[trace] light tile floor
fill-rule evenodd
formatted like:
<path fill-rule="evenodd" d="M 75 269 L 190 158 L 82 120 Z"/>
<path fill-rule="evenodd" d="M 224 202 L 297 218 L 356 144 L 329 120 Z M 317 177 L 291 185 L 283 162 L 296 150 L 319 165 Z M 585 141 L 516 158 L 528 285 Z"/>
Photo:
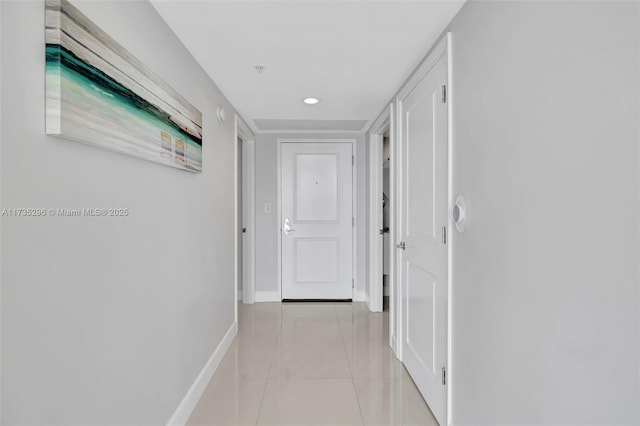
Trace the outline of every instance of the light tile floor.
<path fill-rule="evenodd" d="M 388 313 L 370 313 L 364 303 L 259 303 L 251 305 L 239 304 L 239 332 L 222 361 L 189 420 L 189 425 L 218 425 L 227 426 L 250 425 L 294 426 L 383 425 L 410 425 L 431 426 L 437 423 L 402 364 L 396 359 L 388 345 Z"/>

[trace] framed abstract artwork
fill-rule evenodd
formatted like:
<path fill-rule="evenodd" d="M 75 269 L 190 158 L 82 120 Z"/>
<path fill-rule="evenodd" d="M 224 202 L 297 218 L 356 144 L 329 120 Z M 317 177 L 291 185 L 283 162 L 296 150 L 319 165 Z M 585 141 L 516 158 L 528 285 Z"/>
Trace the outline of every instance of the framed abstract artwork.
<path fill-rule="evenodd" d="M 73 6 L 66 0 L 46 0 L 46 133 L 137 157 L 169 166 L 193 172 L 202 172 L 202 114 L 174 90 Z"/>

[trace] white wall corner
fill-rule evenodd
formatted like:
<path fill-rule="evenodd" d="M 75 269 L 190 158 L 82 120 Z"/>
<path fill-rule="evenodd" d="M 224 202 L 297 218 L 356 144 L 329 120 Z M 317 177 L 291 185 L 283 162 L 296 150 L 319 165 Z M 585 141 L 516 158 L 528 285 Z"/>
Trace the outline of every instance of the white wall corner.
<path fill-rule="evenodd" d="M 280 295 L 278 291 L 256 291 L 255 294 L 255 302 L 277 302 L 281 301 Z"/>
<path fill-rule="evenodd" d="M 199 400 L 211 379 L 214 373 L 231 344 L 237 333 L 238 329 L 237 322 L 234 322 L 229 329 L 193 383 L 167 423 L 167 426 L 185 426 Z"/>

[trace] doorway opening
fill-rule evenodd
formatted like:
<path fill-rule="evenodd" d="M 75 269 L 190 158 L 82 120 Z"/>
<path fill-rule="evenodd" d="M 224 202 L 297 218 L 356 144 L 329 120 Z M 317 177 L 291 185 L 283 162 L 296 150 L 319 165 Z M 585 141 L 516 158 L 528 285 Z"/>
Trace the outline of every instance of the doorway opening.
<path fill-rule="evenodd" d="M 235 120 L 235 144 L 234 148 L 235 158 L 235 174 L 234 178 L 235 194 L 235 271 L 235 279 L 234 288 L 236 304 L 236 322 L 237 320 L 237 303 L 254 303 L 255 297 L 255 135 L 237 114 Z"/>
<path fill-rule="evenodd" d="M 241 136 L 237 136 L 237 151 L 238 153 L 236 161 L 238 186 L 237 185 L 238 191 L 236 211 L 237 217 L 236 237 L 238 241 L 236 255 L 238 259 L 238 264 L 236 265 L 237 285 L 237 302 L 243 301 L 243 296 L 242 292 L 243 288 L 243 277 L 244 255 L 243 251 L 244 247 L 244 236 L 247 230 L 244 221 L 243 212 L 244 214 L 243 203 L 243 198 L 244 194 L 243 187 L 243 140 Z"/>
<path fill-rule="evenodd" d="M 398 301 L 395 285 L 395 252 L 394 248 L 395 234 L 395 181 L 395 160 L 394 107 L 393 103 L 387 106 L 373 124 L 369 132 L 369 214 L 368 241 L 369 245 L 368 260 L 368 273 L 367 302 L 370 310 L 376 312 L 389 311 L 389 343 L 397 357 L 397 334 L 396 305 Z"/>
<path fill-rule="evenodd" d="M 379 232 L 382 234 L 382 251 L 381 255 L 382 271 L 382 288 L 383 286 L 382 297 L 383 302 L 382 311 L 389 311 L 390 281 L 390 263 L 391 249 L 390 245 L 391 209 L 390 162 L 390 132 L 387 128 L 383 135 L 382 150 L 382 168 L 381 172 L 382 176 L 382 204 L 381 209 L 382 223 L 382 227 Z"/>
<path fill-rule="evenodd" d="M 278 279 L 280 300 L 352 300 L 355 284 L 354 252 L 356 248 L 355 213 L 356 188 L 355 183 L 355 139 L 278 139 L 278 216 L 280 222 L 278 244 Z"/>

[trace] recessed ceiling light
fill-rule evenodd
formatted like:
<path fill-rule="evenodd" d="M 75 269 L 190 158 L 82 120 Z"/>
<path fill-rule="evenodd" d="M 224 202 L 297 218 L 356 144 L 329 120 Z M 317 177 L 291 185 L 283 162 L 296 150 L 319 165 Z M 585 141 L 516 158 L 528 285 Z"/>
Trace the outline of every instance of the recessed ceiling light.
<path fill-rule="evenodd" d="M 302 101 L 306 104 L 310 105 L 314 105 L 320 102 L 319 101 L 317 98 L 309 97 L 310 98 L 306 98 Z"/>

